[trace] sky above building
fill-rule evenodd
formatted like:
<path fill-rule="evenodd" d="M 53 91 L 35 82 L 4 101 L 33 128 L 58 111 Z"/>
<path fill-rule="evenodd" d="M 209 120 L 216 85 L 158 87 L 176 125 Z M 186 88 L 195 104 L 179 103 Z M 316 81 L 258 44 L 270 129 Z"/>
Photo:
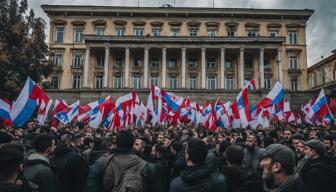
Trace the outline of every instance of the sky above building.
<path fill-rule="evenodd" d="M 175 7 L 214 7 L 219 8 L 223 7 L 228 8 L 251 8 L 274 9 L 311 9 L 316 10 L 314 14 L 309 20 L 307 24 L 307 31 L 306 29 L 307 36 L 308 66 L 310 66 L 321 60 L 322 56 L 325 58 L 330 55 L 332 50 L 336 49 L 336 0 L 28 0 L 29 8 L 32 8 L 37 16 L 44 18 L 49 28 L 49 20 L 47 16 L 40 7 L 42 4 L 63 5 L 92 5 L 115 6 L 129 6 L 152 7 L 158 7 L 166 4 L 175 5 Z"/>

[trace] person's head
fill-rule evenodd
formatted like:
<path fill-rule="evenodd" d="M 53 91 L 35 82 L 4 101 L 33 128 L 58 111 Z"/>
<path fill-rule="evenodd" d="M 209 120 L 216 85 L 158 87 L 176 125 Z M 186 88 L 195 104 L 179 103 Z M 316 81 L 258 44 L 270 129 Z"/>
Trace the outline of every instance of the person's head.
<path fill-rule="evenodd" d="M 228 164 L 242 165 L 243 164 L 244 154 L 244 148 L 238 145 L 232 145 L 228 147 L 225 152 Z"/>
<path fill-rule="evenodd" d="M 83 146 L 83 137 L 82 136 L 78 134 L 79 135 L 75 135 L 73 138 L 73 142 L 76 147 L 80 147 Z"/>
<path fill-rule="evenodd" d="M 24 132 L 25 131 L 21 128 L 16 128 L 14 134 L 17 138 L 23 138 Z"/>
<path fill-rule="evenodd" d="M 304 140 L 304 136 L 300 134 L 294 134 L 292 137 L 292 143 L 293 147 L 297 150 L 298 146 L 299 143 Z"/>
<path fill-rule="evenodd" d="M 0 131 L 0 147 L 5 144 L 8 143 L 10 143 L 12 139 L 11 135 L 8 134 L 8 133 Z"/>
<path fill-rule="evenodd" d="M 203 164 L 206 158 L 208 152 L 206 144 L 201 139 L 195 138 L 193 138 L 188 141 L 186 146 L 185 155 L 186 161 L 188 166 L 196 165 L 200 165 Z"/>
<path fill-rule="evenodd" d="M 171 146 L 171 152 L 172 152 L 175 157 L 182 148 L 183 148 L 183 144 L 179 141 L 174 141 Z"/>
<path fill-rule="evenodd" d="M 158 159 L 158 158 L 162 157 L 164 150 L 162 145 L 160 144 L 156 144 L 152 146 L 152 148 L 151 155 L 152 155 L 154 159 Z"/>
<path fill-rule="evenodd" d="M 325 147 L 323 143 L 324 142 L 322 142 L 318 140 L 313 139 L 306 142 L 302 142 L 305 146 L 304 148 L 305 158 L 310 159 L 316 159 L 320 157 L 324 156 L 325 151 Z"/>
<path fill-rule="evenodd" d="M 124 130 L 119 132 L 118 133 L 116 137 L 116 146 L 117 148 L 121 148 L 132 149 L 134 142 L 135 139 L 134 138 L 133 134 L 129 131 Z"/>
<path fill-rule="evenodd" d="M 292 134 L 290 130 L 289 129 L 285 129 L 287 130 L 284 130 L 283 135 L 283 139 L 287 142 L 291 140 Z"/>
<path fill-rule="evenodd" d="M 157 142 L 158 144 L 162 144 L 164 140 L 164 136 L 161 132 L 159 135 L 158 133 Z"/>
<path fill-rule="evenodd" d="M 67 132 L 66 132 L 62 134 L 61 133 L 60 142 L 65 145 L 70 145 L 72 140 L 72 134 Z"/>
<path fill-rule="evenodd" d="M 310 140 L 313 139 L 318 139 L 317 135 L 317 131 L 313 129 L 314 130 L 311 130 L 309 134 L 309 138 Z"/>
<path fill-rule="evenodd" d="M 36 137 L 33 144 L 34 146 L 35 151 L 40 154 L 47 156 L 53 153 L 55 148 L 55 142 L 53 138 L 49 135 L 45 134 L 41 134 Z"/>
<path fill-rule="evenodd" d="M 287 178 L 294 173 L 295 163 L 295 155 L 293 151 L 289 148 L 284 145 L 278 144 L 270 144 L 265 150 L 265 155 L 262 159 L 260 164 L 263 169 L 263 172 L 262 177 L 264 181 L 267 188 L 272 189 L 275 185 L 279 185 L 286 181 L 284 178 Z"/>
<path fill-rule="evenodd" d="M 257 141 L 257 140 L 256 136 L 251 134 L 252 135 L 248 135 L 246 141 L 246 147 L 248 150 L 252 150 L 256 147 Z"/>
<path fill-rule="evenodd" d="M 22 171 L 22 167 L 24 156 L 23 158 L 23 153 L 19 150 L 13 147 L 3 147 L 1 148 L 0 149 L 0 183 L 14 183 L 16 179 L 18 174 Z"/>
<path fill-rule="evenodd" d="M 325 146 L 327 152 L 328 151 L 329 151 L 333 149 L 334 147 L 334 140 L 335 138 L 331 135 L 328 135 L 324 136 L 323 142 Z"/>
<path fill-rule="evenodd" d="M 133 145 L 133 148 L 137 154 L 142 154 L 144 151 L 145 147 L 145 143 L 142 139 L 138 138 L 136 138 Z"/>

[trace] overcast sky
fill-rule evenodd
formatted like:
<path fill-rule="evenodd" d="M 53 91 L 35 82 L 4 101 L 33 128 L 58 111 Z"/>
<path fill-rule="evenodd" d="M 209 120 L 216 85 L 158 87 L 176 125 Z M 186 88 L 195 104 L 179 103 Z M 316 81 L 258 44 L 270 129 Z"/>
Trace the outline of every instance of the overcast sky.
<path fill-rule="evenodd" d="M 28 0 L 29 7 L 33 9 L 37 16 L 44 18 L 48 24 L 49 20 L 47 16 L 39 6 L 43 4 L 53 4 L 58 5 L 60 4 L 67 5 L 71 4 L 76 5 L 101 5 L 132 6 L 138 6 L 138 1 L 141 7 L 142 6 L 158 7 L 166 3 L 174 5 L 174 1 L 176 7 L 181 7 L 185 6 L 192 7 L 212 7 L 214 3 L 214 7 L 237 8 L 262 8 L 269 9 L 267 8 L 282 9 L 304 9 L 306 8 L 315 10 L 315 12 L 308 22 L 307 31 L 308 57 L 308 64 L 309 66 L 321 60 L 321 55 L 325 58 L 330 55 L 332 50 L 336 49 L 336 0 L 213 0 L 146 0 L 73 0 Z"/>

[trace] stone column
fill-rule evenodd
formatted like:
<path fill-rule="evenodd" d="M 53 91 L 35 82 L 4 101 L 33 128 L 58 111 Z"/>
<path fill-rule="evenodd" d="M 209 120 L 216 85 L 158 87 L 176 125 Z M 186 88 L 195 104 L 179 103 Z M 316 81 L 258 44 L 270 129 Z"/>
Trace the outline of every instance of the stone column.
<path fill-rule="evenodd" d="M 260 83 L 259 87 L 260 89 L 264 89 L 265 88 L 264 85 L 264 48 L 260 48 L 259 57 L 259 61 L 260 67 L 259 65 L 260 72 L 259 70 L 260 76 Z"/>
<path fill-rule="evenodd" d="M 204 89 L 206 88 L 206 57 L 205 59 L 206 53 L 206 48 L 201 48 L 201 88 Z"/>
<path fill-rule="evenodd" d="M 240 56 L 239 71 L 239 75 L 240 87 L 243 88 L 244 84 L 244 48 L 240 48 Z"/>
<path fill-rule="evenodd" d="M 161 79 L 162 86 L 160 87 L 165 88 L 166 86 L 166 48 L 162 48 L 162 74 L 161 76 L 162 80 Z"/>
<path fill-rule="evenodd" d="M 148 61 L 149 63 L 148 55 L 149 47 L 145 47 L 144 52 L 144 81 L 143 86 L 144 88 L 148 88 Z"/>
<path fill-rule="evenodd" d="M 278 66 L 278 79 L 282 84 L 283 82 L 282 66 L 281 53 L 282 51 L 280 47 L 278 50 L 277 60 Z"/>
<path fill-rule="evenodd" d="M 86 49 L 85 61 L 83 71 L 83 80 L 84 78 L 83 86 L 84 88 L 88 88 L 89 86 L 88 81 L 89 67 L 90 53 L 90 49 L 89 45 Z"/>
<path fill-rule="evenodd" d="M 221 65 L 220 72 L 220 77 L 221 85 L 221 89 L 224 89 L 225 87 L 225 48 L 221 48 L 221 54 L 220 67 Z"/>
<path fill-rule="evenodd" d="M 130 49 L 131 48 L 127 47 L 125 49 L 125 67 L 124 71 L 125 75 L 124 82 L 124 87 L 127 88 L 129 87 L 129 65 L 130 57 L 129 59 L 130 53 Z"/>
<path fill-rule="evenodd" d="M 106 88 L 108 87 L 108 83 L 109 67 L 109 47 L 106 46 L 105 49 L 104 67 L 104 72 L 103 83 L 103 87 Z"/>
<path fill-rule="evenodd" d="M 186 88 L 186 48 L 182 48 L 182 88 Z"/>

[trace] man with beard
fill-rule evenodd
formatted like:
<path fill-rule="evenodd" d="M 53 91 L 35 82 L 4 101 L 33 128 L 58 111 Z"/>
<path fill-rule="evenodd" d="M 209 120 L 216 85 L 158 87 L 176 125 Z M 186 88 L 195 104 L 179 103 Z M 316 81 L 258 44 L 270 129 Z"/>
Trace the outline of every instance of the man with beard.
<path fill-rule="evenodd" d="M 257 144 L 257 139 L 255 135 L 248 135 L 247 137 L 246 144 L 246 148 L 244 151 L 244 164 L 247 169 L 252 169 L 255 173 L 259 173 L 260 171 L 260 162 L 262 158 L 264 153 L 264 149 L 262 149 L 256 146 Z"/>
<path fill-rule="evenodd" d="M 135 154 L 142 158 L 144 157 L 143 155 L 145 148 L 145 144 L 144 140 L 143 140 L 140 138 L 136 138 L 133 145 L 133 150 Z"/>
<path fill-rule="evenodd" d="M 288 147 L 294 151 L 295 151 L 295 149 L 292 143 L 292 132 L 288 129 L 287 129 L 283 131 L 283 141 L 280 143 Z"/>
<path fill-rule="evenodd" d="M 326 160 L 328 161 L 327 163 L 331 165 L 335 165 L 336 163 L 336 159 L 334 153 L 335 155 L 335 145 L 334 138 L 335 140 L 334 136 L 330 135 L 325 135 L 323 141 L 324 144 L 326 149 L 326 154 L 325 152 Z"/>
<path fill-rule="evenodd" d="M 157 179 L 161 179 L 161 181 L 164 191 L 168 191 L 169 187 L 170 176 L 170 172 L 168 164 L 168 161 L 163 157 L 164 151 L 162 144 L 156 144 L 152 146 L 152 149 L 151 154 L 153 158 L 153 164 L 157 167 L 157 171 L 161 176 Z"/>
<path fill-rule="evenodd" d="M 299 176 L 299 175 L 294 172 L 295 162 L 295 155 L 293 151 L 287 147 L 283 145 L 279 144 L 272 144 L 265 149 L 265 155 L 261 161 L 261 165 L 263 169 L 263 173 L 262 175 L 264 182 L 264 190 L 272 192 L 303 192 L 303 185 L 302 181 Z"/>

